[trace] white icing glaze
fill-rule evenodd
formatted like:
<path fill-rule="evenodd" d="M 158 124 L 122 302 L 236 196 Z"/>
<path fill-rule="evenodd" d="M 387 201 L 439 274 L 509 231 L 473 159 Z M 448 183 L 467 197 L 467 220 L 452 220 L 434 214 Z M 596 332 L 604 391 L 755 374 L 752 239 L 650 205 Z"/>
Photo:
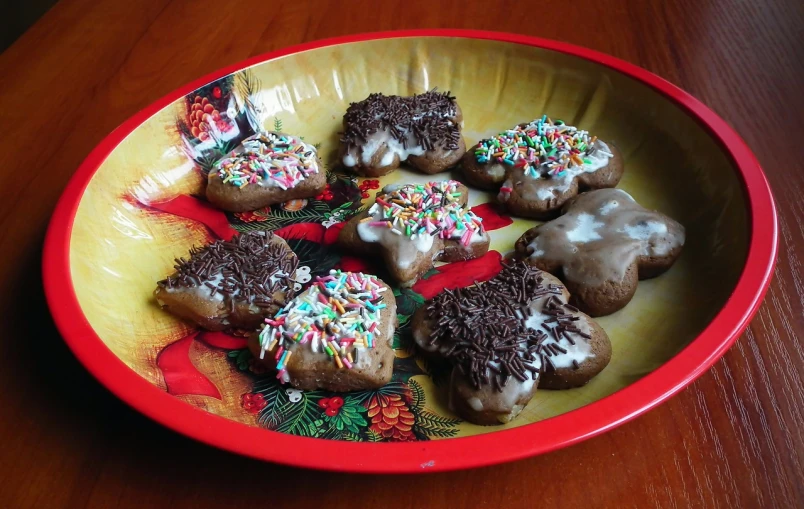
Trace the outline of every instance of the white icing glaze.
<path fill-rule="evenodd" d="M 366 369 L 372 366 L 372 358 L 369 354 L 367 348 L 363 347 L 356 347 L 354 357 L 356 357 L 354 366 L 358 369 Z"/>
<path fill-rule="evenodd" d="M 408 237 L 402 234 L 395 233 L 392 229 L 380 227 L 373 227 L 367 222 L 358 224 L 357 229 L 359 236 L 364 242 L 379 243 L 383 246 L 389 249 L 396 250 L 398 257 L 398 266 L 401 268 L 408 268 L 417 257 L 417 252 L 427 253 L 433 246 L 434 236 L 428 235 L 419 235 Z M 380 220 L 383 212 L 379 211 L 372 216 L 373 220 Z"/>
<path fill-rule="evenodd" d="M 541 309 L 544 299 L 540 299 L 531 304 L 531 309 L 533 309 L 533 314 L 525 322 L 526 327 L 536 330 L 542 330 L 548 334 L 548 338 L 544 340 L 543 345 L 557 344 L 566 350 L 566 353 L 560 353 L 556 355 L 550 356 L 550 361 L 556 369 L 573 368 L 573 360 L 580 364 L 589 359 L 594 357 L 591 346 L 588 341 L 575 334 L 573 338 L 575 345 L 562 336 L 560 341 L 557 342 L 550 332 L 542 327 L 542 323 L 552 317 L 541 313 Z M 585 334 L 590 334 L 590 330 L 586 320 L 579 320 L 574 324 Z"/>
<path fill-rule="evenodd" d="M 424 154 L 425 150 L 422 146 L 418 145 L 411 133 L 407 138 L 407 148 L 399 141 L 392 137 L 390 133 L 386 130 L 379 130 L 368 137 L 367 141 L 362 145 L 358 147 L 352 147 L 343 157 L 343 164 L 348 167 L 355 167 L 359 160 L 362 165 L 371 165 L 371 162 L 377 152 L 381 147 L 385 147 L 385 151 L 379 163 L 378 167 L 388 166 L 394 161 L 394 157 L 398 156 L 400 161 L 405 161 L 411 155 L 420 155 Z"/>
<path fill-rule="evenodd" d="M 481 400 L 479 398 L 475 397 L 470 397 L 467 401 L 468 405 L 475 411 L 480 413 L 483 409 L 483 404 Z"/>
<path fill-rule="evenodd" d="M 216 292 L 212 295 L 213 291 L 204 283 L 208 282 L 218 287 L 223 280 L 223 276 L 222 272 L 218 272 L 214 277 L 204 282 L 200 286 L 188 287 L 181 287 L 177 286 L 171 287 L 164 287 L 164 290 L 168 293 L 188 293 L 193 294 L 204 300 L 210 300 L 214 302 L 224 302 L 224 294 L 221 292 Z M 239 289 L 235 289 L 231 296 L 236 296 L 240 293 Z"/>
<path fill-rule="evenodd" d="M 498 165 L 494 165 L 487 170 L 488 175 L 489 175 L 495 178 L 502 178 L 505 174 L 505 169 L 502 167 Z"/>
<path fill-rule="evenodd" d="M 648 240 L 653 235 L 660 235 L 667 232 L 667 228 L 665 224 L 653 221 L 649 221 L 643 224 L 626 225 L 620 230 L 631 238 L 637 240 Z"/>
<path fill-rule="evenodd" d="M 605 216 L 606 215 L 607 215 L 613 210 L 619 206 L 619 202 L 616 200 L 612 200 L 602 206 L 600 210 L 600 214 Z"/>
<path fill-rule="evenodd" d="M 584 243 L 601 239 L 600 235 L 596 230 L 604 226 L 604 224 L 600 222 L 596 222 L 594 215 L 582 213 L 578 215 L 575 228 L 566 232 L 566 236 L 569 241 L 575 243 Z"/>

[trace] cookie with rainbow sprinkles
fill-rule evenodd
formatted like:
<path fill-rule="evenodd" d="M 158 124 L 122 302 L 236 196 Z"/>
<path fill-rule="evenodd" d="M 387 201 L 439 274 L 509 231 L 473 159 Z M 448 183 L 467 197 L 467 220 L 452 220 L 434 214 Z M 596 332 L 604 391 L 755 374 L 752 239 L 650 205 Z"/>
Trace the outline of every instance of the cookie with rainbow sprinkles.
<path fill-rule="evenodd" d="M 513 215 L 538 219 L 549 219 L 557 216 L 565 203 L 581 191 L 616 187 L 624 173 L 624 163 L 622 155 L 616 147 L 576 127 L 568 125 L 559 119 L 554 121 L 545 115 L 527 124 L 522 124 L 481 141 L 466 152 L 461 161 L 461 171 L 466 183 L 484 189 L 499 190 L 498 201 Z"/>
<path fill-rule="evenodd" d="M 420 184 L 388 185 L 379 192 L 370 208 L 350 219 L 339 234 L 338 243 L 341 247 L 355 254 L 381 256 L 391 277 L 403 286 L 411 286 L 438 261 L 449 262 L 478 258 L 488 251 L 490 239 L 482 224 L 482 218 L 476 215 L 467 204 L 469 192 L 468 188 L 459 182 L 451 180 Z"/>
<path fill-rule="evenodd" d="M 592 319 L 568 303 L 569 293 L 557 278 L 519 261 L 503 267 L 502 271 L 487 282 L 456 290 L 446 290 L 425 303 L 413 316 L 411 328 L 417 347 L 429 355 L 445 358 L 453 367 L 448 390 L 450 408 L 463 418 L 475 424 L 486 425 L 506 423 L 517 417 L 539 389 L 570 389 L 586 384 L 607 366 L 611 357 L 611 343 L 605 331 Z"/>
<path fill-rule="evenodd" d="M 347 391 L 382 387 L 391 380 L 394 356 L 392 345 L 394 332 L 397 325 L 396 302 L 392 291 L 383 281 L 372 275 L 332 270 L 327 276 L 319 278 L 272 317 L 266 319 L 262 328 L 250 338 L 249 347 L 254 357 L 276 373 L 276 377 L 282 382 L 303 390 L 324 389 L 334 391 Z"/>
<path fill-rule="evenodd" d="M 351 103 L 344 116 L 340 158 L 343 166 L 359 175 L 367 177 L 378 177 L 391 172 L 404 162 L 424 173 L 431 174 L 443 171 L 455 165 L 460 159 L 466 149 L 461 133 L 462 113 L 455 99 L 449 92 L 439 93 L 435 89 L 426 93 L 405 97 L 377 93 L 371 94 L 363 101 Z"/>
<path fill-rule="evenodd" d="M 313 197 L 321 193 L 326 188 L 326 173 L 314 147 L 304 142 L 301 138 L 281 133 L 265 132 L 248 137 L 231 153 L 216 163 L 208 175 L 206 196 L 211 203 L 221 209 L 233 212 L 245 212 L 296 199 Z"/>

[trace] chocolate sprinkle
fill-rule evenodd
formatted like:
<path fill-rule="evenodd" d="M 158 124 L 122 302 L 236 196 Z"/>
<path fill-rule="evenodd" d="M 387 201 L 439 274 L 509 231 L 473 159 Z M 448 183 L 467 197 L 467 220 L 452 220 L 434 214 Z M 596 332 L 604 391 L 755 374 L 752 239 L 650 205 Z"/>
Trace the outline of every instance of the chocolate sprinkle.
<path fill-rule="evenodd" d="M 293 298 L 295 281 L 291 278 L 298 265 L 298 259 L 285 243 L 272 242 L 273 232 L 256 231 L 240 234 L 230 241 L 217 241 L 204 247 L 192 247 L 188 261 L 182 258 L 176 259 L 175 273 L 167 278 L 158 282 L 159 286 L 168 290 L 179 289 L 208 288 L 210 298 L 220 292 L 228 302 L 230 310 L 234 308 L 235 302 L 252 303 L 259 307 L 268 307 L 275 304 L 274 292 L 284 292 L 286 300 Z"/>
<path fill-rule="evenodd" d="M 457 110 L 455 99 L 449 92 L 441 93 L 434 89 L 423 94 L 404 97 L 393 95 L 388 96 L 378 93 L 370 94 L 365 100 L 355 103 L 351 103 L 344 116 L 344 130 L 341 139 L 348 150 L 366 143 L 371 135 L 382 130 L 386 131 L 406 149 L 411 139 L 419 146 L 429 151 L 438 146 L 446 150 L 457 150 L 460 137 L 460 128 L 455 121 Z"/>
<path fill-rule="evenodd" d="M 532 364 L 540 359 L 543 371 L 556 371 L 550 357 L 567 353 L 566 349 L 557 344 L 562 335 L 574 345 L 575 341 L 569 337 L 570 333 L 589 339 L 588 335 L 581 332 L 575 325 L 576 318 L 557 295 L 561 294 L 560 287 L 552 284 L 545 286 L 542 272 L 522 261 L 504 266 L 500 273 L 485 283 L 455 290 L 446 290 L 427 303 L 427 311 L 433 328 L 430 340 L 461 373 L 467 376 L 476 390 L 482 385 L 488 385 L 500 392 L 512 377 L 520 381 L 526 381 L 526 371 L 539 372 Z M 550 317 L 541 324 L 541 330 L 527 327 L 525 322 L 533 313 L 531 303 L 542 298 L 546 299 L 540 312 Z M 556 343 L 546 342 L 552 336 Z M 578 369 L 576 360 L 572 366 Z"/>

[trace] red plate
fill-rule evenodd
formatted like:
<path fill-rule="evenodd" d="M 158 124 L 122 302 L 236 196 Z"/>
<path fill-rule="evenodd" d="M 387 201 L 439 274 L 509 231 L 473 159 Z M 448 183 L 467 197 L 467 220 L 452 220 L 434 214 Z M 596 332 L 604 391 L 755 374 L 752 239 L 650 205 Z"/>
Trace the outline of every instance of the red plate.
<path fill-rule="evenodd" d="M 58 203 L 47 234 L 43 267 L 46 294 L 53 316 L 68 345 L 92 374 L 122 400 L 167 427 L 211 445 L 259 459 L 299 466 L 331 470 L 378 473 L 440 471 L 483 466 L 548 452 L 593 437 L 644 413 L 688 385 L 720 358 L 746 327 L 766 292 L 775 262 L 777 246 L 777 225 L 773 197 L 759 164 L 747 146 L 726 123 L 693 97 L 645 70 L 603 54 L 567 44 L 518 35 L 476 31 L 426 30 L 365 34 L 309 43 L 256 57 L 201 78 L 151 104 L 106 137 L 81 165 Z M 722 214 L 700 238 L 712 240 L 711 258 L 723 257 L 737 264 L 733 279 L 724 283 L 722 299 L 675 355 L 667 353 L 658 367 L 612 393 L 576 409 L 518 427 L 474 430 L 459 438 L 403 443 L 364 443 L 310 438 L 271 431 L 208 412 L 167 392 L 161 380 L 148 380 L 109 348 L 98 328 L 90 324 L 97 312 L 87 300 L 80 304 L 82 290 L 81 246 L 70 242 L 87 225 L 76 222 L 82 200 L 96 200 L 84 193 L 103 166 L 119 164 L 110 159 L 126 138 L 166 108 L 176 105 L 198 88 L 259 63 L 278 71 L 298 64 L 300 83 L 317 71 L 304 67 L 325 58 L 333 61 L 346 81 L 364 80 L 369 90 L 382 79 L 405 83 L 413 89 L 442 84 L 426 81 L 446 65 L 456 79 L 475 80 L 475 87 L 509 86 L 493 67 L 483 68 L 483 54 L 508 69 L 509 77 L 532 70 L 533 91 L 546 86 L 547 78 L 561 85 L 557 97 L 571 103 L 573 82 L 584 82 L 590 73 L 607 84 L 600 91 L 592 87 L 591 105 L 616 100 L 633 101 L 636 109 L 643 108 L 654 113 L 655 130 L 698 159 L 705 168 L 689 169 L 691 196 L 713 189 L 726 188 L 732 180 L 737 191 L 723 200 Z M 411 72 L 423 72 L 419 82 L 375 69 L 391 45 L 404 61 L 407 50 Z M 635 176 L 621 185 L 643 194 L 650 203 L 672 207 L 682 197 L 661 195 L 661 189 L 652 195 L 643 170 L 630 170 Z M 476 126 L 471 118 L 485 116 L 481 101 L 465 88 L 467 129 L 496 130 L 510 125 Z M 304 88 L 291 79 L 292 87 L 274 92 L 288 112 L 295 107 L 289 90 L 297 94 Z M 437 47 L 481 55 L 475 68 L 471 58 L 454 59 L 433 49 Z M 342 101 L 363 99 L 347 87 L 345 100 L 338 84 L 336 90 Z M 735 227 L 744 246 L 732 250 L 729 243 Z M 339 104 L 329 112 L 334 126 L 343 110 Z M 671 122 L 689 122 L 684 135 L 672 134 L 679 128 Z M 602 324 L 620 328 L 623 315 Z M 597 121 L 603 131 L 616 128 Z M 553 98 L 549 108 L 562 108 Z M 641 308 L 634 302 L 624 312 Z M 510 228 L 525 229 L 519 221 Z M 136 341 L 134 335 L 119 341 Z M 298 105 L 309 104 L 296 97 Z M 538 97 L 526 99 L 538 104 Z M 531 120 L 520 116 L 515 121 Z"/>

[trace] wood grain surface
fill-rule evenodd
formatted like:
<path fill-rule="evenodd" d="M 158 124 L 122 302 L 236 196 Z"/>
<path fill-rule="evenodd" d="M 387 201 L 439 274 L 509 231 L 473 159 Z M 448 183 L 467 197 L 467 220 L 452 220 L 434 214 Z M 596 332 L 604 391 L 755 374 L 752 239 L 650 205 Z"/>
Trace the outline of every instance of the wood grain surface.
<path fill-rule="evenodd" d="M 495 15 L 488 1 L 367 1 L 228 2 L 205 0 L 62 0 L 0 57 L 0 173 L 5 176 L 0 192 L 0 267 L 2 323 L 0 350 L 0 507 L 25 508 L 368 507 L 804 507 L 804 255 L 804 25 L 804 4 L 799 0 L 727 0 L 639 1 L 511 2 Z M 565 450 L 523 461 L 471 471 L 415 476 L 357 476 L 297 470 L 245 459 L 194 442 L 158 426 L 120 403 L 92 378 L 70 354 L 48 316 L 41 287 L 40 266 L 43 235 L 54 204 L 76 167 L 95 145 L 118 124 L 160 96 L 200 76 L 253 55 L 309 40 L 364 31 L 430 27 L 474 28 L 525 33 L 583 45 L 640 65 L 691 92 L 733 125 L 757 154 L 777 196 L 781 234 L 780 256 L 774 280 L 765 302 L 748 330 L 714 368 L 668 403 L 609 433 Z"/>

